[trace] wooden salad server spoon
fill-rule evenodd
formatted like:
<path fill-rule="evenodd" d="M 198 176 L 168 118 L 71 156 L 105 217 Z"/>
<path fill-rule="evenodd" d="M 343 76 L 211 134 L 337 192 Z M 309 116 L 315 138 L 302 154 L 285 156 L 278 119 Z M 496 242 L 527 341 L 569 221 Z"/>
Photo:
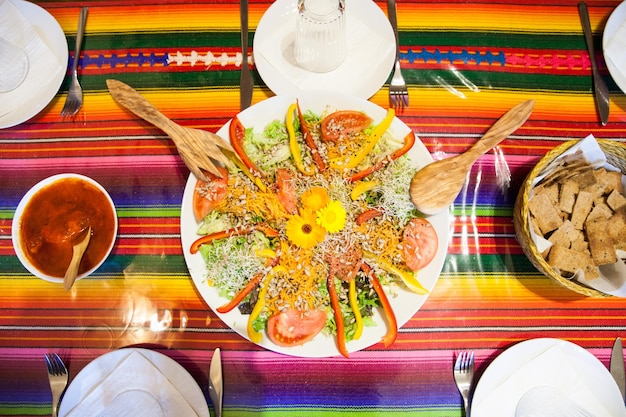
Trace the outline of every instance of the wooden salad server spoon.
<path fill-rule="evenodd" d="M 92 231 L 91 227 L 89 227 L 85 236 L 81 241 L 73 246 L 73 253 L 72 258 L 64 276 L 64 281 L 63 281 L 65 290 L 68 291 L 73 285 L 75 281 L 78 274 L 79 266 L 85 251 L 90 241 Z"/>
<path fill-rule="evenodd" d="M 452 204 L 458 195 L 474 162 L 482 155 L 496 146 L 509 135 L 520 127 L 528 118 L 532 112 L 534 105 L 534 100 L 527 100 L 517 105 L 505 113 L 472 147 L 462 154 L 430 163 L 416 172 L 411 181 L 409 192 L 411 200 L 418 210 L 425 214 L 430 215 L 438 213 L 444 210 Z"/>
<path fill-rule="evenodd" d="M 171 138 L 186 166 L 198 178 L 208 182 L 208 179 L 203 172 L 203 169 L 221 178 L 221 174 L 217 169 L 213 161 L 221 162 L 226 165 L 230 164 L 230 159 L 223 151 L 232 157 L 235 153 L 231 146 L 218 135 L 208 131 L 181 126 L 165 116 L 147 100 L 131 87 L 120 81 L 107 78 L 106 82 L 110 93 L 117 103 L 129 110 L 136 115 L 161 129 Z"/>

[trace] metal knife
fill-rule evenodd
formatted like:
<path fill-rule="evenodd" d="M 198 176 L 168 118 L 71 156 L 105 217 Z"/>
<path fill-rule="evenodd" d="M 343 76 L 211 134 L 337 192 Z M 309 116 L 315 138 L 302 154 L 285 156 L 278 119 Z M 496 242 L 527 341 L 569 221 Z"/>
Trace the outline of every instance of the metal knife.
<path fill-rule="evenodd" d="M 613 346 L 612 351 L 610 362 L 610 372 L 617 384 L 621 393 L 623 399 L 625 398 L 626 390 L 626 380 L 624 366 L 624 360 L 622 343 L 621 338 L 617 337 L 615 341 Z"/>
<path fill-rule="evenodd" d="M 214 407 L 215 417 L 221 417 L 222 415 L 223 383 L 221 358 L 220 349 L 216 348 L 213 354 L 210 366 L 209 375 L 209 395 Z"/>
<path fill-rule="evenodd" d="M 609 109 L 610 105 L 609 100 L 609 91 L 607 86 L 599 72 L 596 61 L 593 39 L 588 11 L 585 1 L 578 3 L 579 12 L 589 56 L 591 62 L 594 90 L 594 95 L 597 109 L 600 116 L 600 121 L 603 126 L 607 124 L 609 115 Z"/>
<path fill-rule="evenodd" d="M 243 110 L 249 107 L 251 103 L 254 84 L 248 65 L 248 0 L 241 0 L 240 3 L 241 38 L 242 48 L 242 58 L 240 78 L 240 110 Z"/>

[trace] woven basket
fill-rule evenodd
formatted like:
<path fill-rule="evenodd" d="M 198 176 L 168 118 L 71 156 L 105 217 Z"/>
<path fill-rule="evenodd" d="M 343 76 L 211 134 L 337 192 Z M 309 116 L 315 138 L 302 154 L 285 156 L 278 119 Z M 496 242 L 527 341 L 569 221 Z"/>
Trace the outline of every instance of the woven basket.
<path fill-rule="evenodd" d="M 528 200 L 534 179 L 555 159 L 580 141 L 570 141 L 560 145 L 546 154 L 529 173 L 522 186 L 517 197 L 514 208 L 514 223 L 517 239 L 526 255 L 534 266 L 542 273 L 566 288 L 589 297 L 609 297 L 610 295 L 588 287 L 577 282 L 563 277 L 552 268 L 543 257 L 532 240 L 530 232 Z M 607 157 L 607 162 L 621 170 L 626 175 L 626 145 L 622 143 L 600 139 L 596 141 Z"/>

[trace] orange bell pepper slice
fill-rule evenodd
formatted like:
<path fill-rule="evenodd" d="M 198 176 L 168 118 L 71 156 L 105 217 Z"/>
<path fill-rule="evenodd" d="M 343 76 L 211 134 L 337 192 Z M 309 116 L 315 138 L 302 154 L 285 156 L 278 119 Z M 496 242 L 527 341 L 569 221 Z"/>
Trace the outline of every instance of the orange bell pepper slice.
<path fill-rule="evenodd" d="M 396 340 L 398 332 L 397 322 L 395 314 L 383 289 L 379 281 L 371 267 L 366 262 L 362 262 L 361 267 L 362 271 L 370 278 L 370 281 L 381 302 L 388 324 L 388 329 L 386 334 L 381 340 L 386 348 L 392 345 Z"/>

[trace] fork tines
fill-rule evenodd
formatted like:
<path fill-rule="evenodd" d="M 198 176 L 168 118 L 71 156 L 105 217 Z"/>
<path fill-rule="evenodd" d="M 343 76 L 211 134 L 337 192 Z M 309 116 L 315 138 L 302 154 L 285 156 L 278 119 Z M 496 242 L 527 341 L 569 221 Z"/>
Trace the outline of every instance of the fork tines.
<path fill-rule="evenodd" d="M 403 77 L 401 71 L 400 61 L 397 56 L 394 66 L 394 71 L 389 87 L 389 96 L 392 106 L 396 109 L 403 109 L 409 106 L 409 99 L 408 88 L 406 82 Z"/>
<path fill-rule="evenodd" d="M 58 354 L 54 353 L 45 354 L 45 359 L 48 372 L 53 375 L 58 375 L 62 374 L 67 373 L 67 369 Z"/>
<path fill-rule="evenodd" d="M 405 92 L 397 92 L 391 91 L 390 94 L 390 98 L 392 106 L 397 109 L 402 109 L 409 106 L 409 98 L 407 93 Z"/>
<path fill-rule="evenodd" d="M 462 351 L 457 357 L 454 367 L 455 371 L 465 372 L 469 372 L 470 368 L 473 369 L 474 363 L 474 352 Z"/>

